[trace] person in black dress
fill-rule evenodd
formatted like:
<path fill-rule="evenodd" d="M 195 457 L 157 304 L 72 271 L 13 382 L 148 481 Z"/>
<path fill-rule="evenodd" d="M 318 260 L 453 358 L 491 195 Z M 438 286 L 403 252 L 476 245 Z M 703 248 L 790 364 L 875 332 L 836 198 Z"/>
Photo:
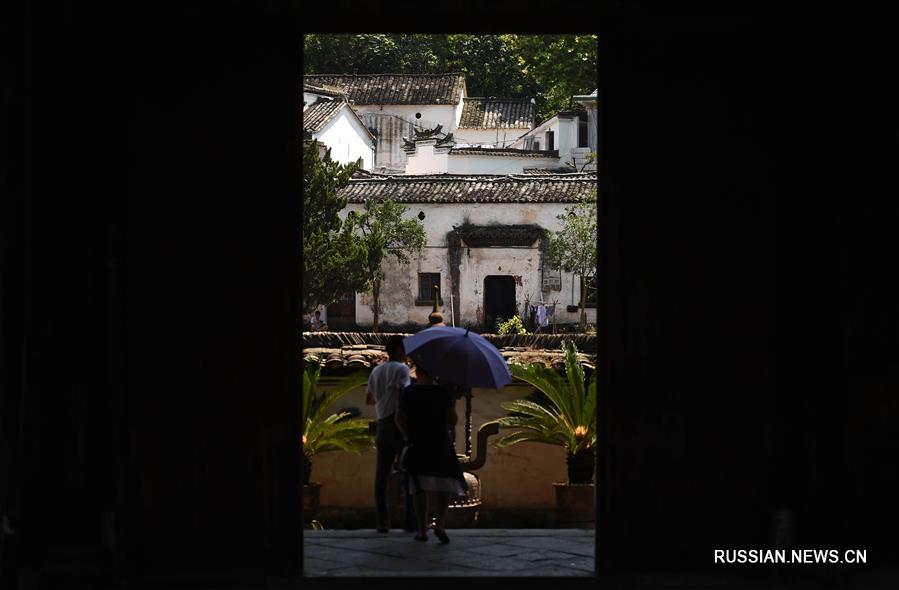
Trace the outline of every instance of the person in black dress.
<path fill-rule="evenodd" d="M 434 383 L 431 375 L 422 366 L 416 366 L 417 383 L 405 388 L 400 399 L 396 420 L 397 425 L 405 437 L 407 446 L 403 463 L 414 504 L 418 530 L 415 541 L 427 541 L 427 515 L 432 512 L 436 513 L 435 534 L 442 543 L 448 543 L 449 539 L 445 531 L 445 519 L 449 503 L 453 496 L 464 495 L 467 489 L 462 470 L 453 445 L 451 434 L 458 420 L 453 397 L 448 391 Z"/>

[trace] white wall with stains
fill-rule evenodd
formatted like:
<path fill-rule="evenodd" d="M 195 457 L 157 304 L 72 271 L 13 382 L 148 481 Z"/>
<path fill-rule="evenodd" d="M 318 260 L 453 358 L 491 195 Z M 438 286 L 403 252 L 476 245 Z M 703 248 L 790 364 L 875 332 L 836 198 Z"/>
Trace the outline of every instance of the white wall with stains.
<path fill-rule="evenodd" d="M 431 129 L 442 124 L 442 132 L 449 133 L 455 130 L 461 111 L 461 99 L 459 105 L 352 105 L 368 127 L 374 129 L 378 142 L 375 160 L 375 170 L 383 173 L 406 174 L 406 156 L 402 149 L 402 137 L 411 138 L 414 128 L 426 128 Z M 420 118 L 416 118 L 416 114 L 420 114 Z"/>
<path fill-rule="evenodd" d="M 458 145 L 467 144 L 475 147 L 479 146 L 500 147 L 511 147 L 515 140 L 527 132 L 527 129 L 501 129 L 462 128 L 456 130 L 454 137 Z"/>
<path fill-rule="evenodd" d="M 476 225 L 505 224 L 536 224 L 550 230 L 559 230 L 560 223 L 556 216 L 564 212 L 565 205 L 560 203 L 443 203 L 439 204 L 409 203 L 405 215 L 415 219 L 421 211 L 425 214 L 423 223 L 427 236 L 427 244 L 420 256 L 407 265 L 397 264 L 392 258 L 384 265 L 386 277 L 381 289 L 381 306 L 380 321 L 382 325 L 427 324 L 427 317 L 433 308 L 432 304 L 416 305 L 418 290 L 418 273 L 440 273 L 442 305 L 441 309 L 448 326 L 451 322 L 450 298 L 451 286 L 449 253 L 446 237 L 448 232 L 467 221 Z M 527 296 L 532 302 L 557 300 L 556 319 L 558 323 L 577 323 L 579 313 L 566 311 L 566 305 L 579 303 L 579 280 L 569 273 L 562 273 L 561 290 L 542 291 L 539 241 L 528 247 L 470 247 L 463 246 L 460 267 L 460 295 L 458 305 L 461 317 L 454 317 L 456 325 L 480 323 L 478 312 L 484 308 L 484 278 L 493 274 L 516 277 L 516 302 L 520 310 Z M 358 293 L 356 297 L 356 323 L 364 329 L 373 326 L 372 299 L 370 293 Z M 587 322 L 596 323 L 596 308 L 587 308 Z M 340 214 L 345 217 L 349 210 L 362 211 L 362 204 L 351 204 Z"/>

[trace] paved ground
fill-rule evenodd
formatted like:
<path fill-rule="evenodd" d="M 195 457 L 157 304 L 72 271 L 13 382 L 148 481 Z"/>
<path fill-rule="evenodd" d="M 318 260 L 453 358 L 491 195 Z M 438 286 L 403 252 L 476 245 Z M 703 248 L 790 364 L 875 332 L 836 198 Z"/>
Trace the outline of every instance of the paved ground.
<path fill-rule="evenodd" d="M 457 576 L 592 576 L 594 569 L 594 530 L 570 529 L 447 529 L 451 542 L 442 546 L 431 532 L 429 542 L 414 542 L 412 534 L 396 529 L 387 534 L 380 534 L 373 530 L 346 530 L 304 531 L 304 576 L 420 576 L 424 575 Z"/>

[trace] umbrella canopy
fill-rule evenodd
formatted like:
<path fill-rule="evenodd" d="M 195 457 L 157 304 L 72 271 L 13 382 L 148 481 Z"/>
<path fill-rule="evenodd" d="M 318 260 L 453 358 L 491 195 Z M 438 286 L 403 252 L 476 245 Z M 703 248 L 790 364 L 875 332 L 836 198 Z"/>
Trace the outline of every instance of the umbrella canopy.
<path fill-rule="evenodd" d="M 500 388 L 511 382 L 512 376 L 507 363 L 498 350 L 489 342 L 481 336 L 466 329 L 436 326 L 421 331 L 404 339 L 405 352 L 416 364 L 422 367 L 430 374 L 460 386 L 467 387 Z"/>

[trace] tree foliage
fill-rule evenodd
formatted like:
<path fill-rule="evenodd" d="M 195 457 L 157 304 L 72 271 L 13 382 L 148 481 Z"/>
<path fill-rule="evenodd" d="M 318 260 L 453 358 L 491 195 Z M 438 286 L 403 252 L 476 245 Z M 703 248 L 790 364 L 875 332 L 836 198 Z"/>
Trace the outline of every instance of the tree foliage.
<path fill-rule="evenodd" d="M 586 299 L 586 288 L 588 281 L 596 272 L 597 264 L 597 203 L 595 194 L 580 202 L 565 208 L 565 212 L 557 216 L 562 225 L 560 230 L 549 233 L 548 259 L 552 266 L 580 276 L 580 330 L 584 330 L 586 323 L 585 307 Z"/>
<path fill-rule="evenodd" d="M 591 93 L 597 86 L 596 73 L 598 50 L 597 35 L 540 35 L 402 34 L 309 34 L 304 37 L 304 66 L 306 74 L 366 74 L 389 73 L 426 74 L 459 72 L 465 74 L 468 95 L 509 98 L 536 98 L 538 123 L 571 106 L 571 96 Z"/>
<path fill-rule="evenodd" d="M 371 289 L 373 301 L 374 331 L 378 332 L 380 309 L 380 287 L 385 275 L 383 264 L 388 257 L 394 258 L 398 263 L 409 264 L 413 255 L 420 253 L 426 242 L 426 233 L 421 222 L 416 219 L 404 219 L 403 215 L 407 208 L 389 199 L 379 203 L 372 199 L 366 201 L 363 212 L 350 211 L 347 217 L 347 223 L 358 231 L 357 244 L 363 254 L 363 270 L 366 283 L 365 290 Z"/>
<path fill-rule="evenodd" d="M 347 378 L 337 389 L 317 394 L 318 384 L 323 363 L 317 356 L 304 361 L 302 409 L 304 422 L 302 439 L 304 459 L 304 483 L 308 484 L 311 471 L 311 457 L 319 453 L 338 451 L 360 453 L 374 447 L 374 435 L 369 433 L 368 418 L 350 418 L 348 411 L 328 414 L 327 410 L 341 397 L 349 391 L 367 382 L 368 375 L 364 373 L 356 373 Z"/>
<path fill-rule="evenodd" d="M 358 164 L 342 165 L 330 159 L 330 149 L 326 151 L 323 158 L 319 156 L 318 145 L 314 143 L 303 154 L 303 313 L 310 313 L 317 305 L 329 305 L 344 293 L 358 290 L 365 282 L 363 271 L 364 253 L 356 242 L 352 225 L 342 221 L 338 214 L 347 204 L 347 199 L 339 196 L 338 191 L 347 185 L 352 174 L 359 168 Z"/>
<path fill-rule="evenodd" d="M 553 369 L 541 363 L 522 364 L 514 363 L 509 365 L 513 376 L 532 385 L 544 394 L 545 399 L 540 402 L 522 399 L 502 403 L 501 407 L 511 414 L 495 421 L 502 429 L 517 429 L 512 433 L 504 436 L 496 442 L 496 446 L 501 448 L 524 442 L 538 442 L 565 447 L 572 456 L 593 450 L 596 445 L 596 378 L 587 383 L 574 343 L 566 339 L 563 343 L 566 380 Z"/>

